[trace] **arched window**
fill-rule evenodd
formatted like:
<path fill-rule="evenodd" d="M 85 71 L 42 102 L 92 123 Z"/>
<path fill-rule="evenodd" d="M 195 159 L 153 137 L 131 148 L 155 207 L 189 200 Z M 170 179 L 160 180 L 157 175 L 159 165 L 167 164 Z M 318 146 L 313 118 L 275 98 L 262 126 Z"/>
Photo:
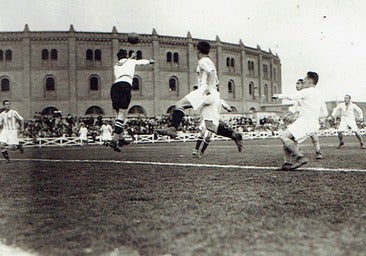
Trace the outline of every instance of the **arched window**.
<path fill-rule="evenodd" d="M 47 107 L 45 108 L 41 111 L 42 116 L 43 115 L 54 115 L 55 112 L 58 112 L 58 109 L 54 107 Z"/>
<path fill-rule="evenodd" d="M 1 91 L 3 92 L 10 91 L 10 83 L 8 79 L 7 78 L 3 78 L 2 80 L 1 78 Z"/>
<path fill-rule="evenodd" d="M 132 55 L 134 51 L 132 50 L 130 50 L 129 53 L 129 55 L 127 56 L 131 57 L 131 55 Z"/>
<path fill-rule="evenodd" d="M 101 50 L 97 49 L 96 51 L 95 49 L 95 60 L 97 61 L 101 61 L 102 55 Z"/>
<path fill-rule="evenodd" d="M 146 112 L 144 108 L 140 106 L 136 105 L 134 106 L 133 106 L 129 109 L 128 114 L 129 115 L 133 115 L 142 116 L 140 115 L 146 116 Z"/>
<path fill-rule="evenodd" d="M 56 49 L 52 49 L 51 52 L 51 60 L 57 60 L 58 57 L 58 53 Z"/>
<path fill-rule="evenodd" d="M 49 53 L 48 49 L 43 49 L 42 52 L 42 60 L 48 60 L 49 58 Z"/>
<path fill-rule="evenodd" d="M 248 70 L 251 71 L 251 63 L 248 59 L 247 66 L 248 64 Z"/>
<path fill-rule="evenodd" d="M 91 76 L 89 80 L 89 90 L 94 91 L 98 91 L 99 89 L 99 81 L 98 77 L 94 76 Z"/>
<path fill-rule="evenodd" d="M 136 58 L 139 60 L 142 59 L 142 51 L 139 50 L 136 52 L 137 56 Z"/>
<path fill-rule="evenodd" d="M 232 81 L 231 79 L 228 83 L 228 93 L 231 94 L 229 93 L 234 93 L 234 89 L 235 91 L 234 87 L 235 87 L 233 79 Z"/>
<path fill-rule="evenodd" d="M 255 70 L 254 63 L 255 62 L 251 61 L 251 69 L 253 76 L 255 74 Z"/>
<path fill-rule="evenodd" d="M 11 61 L 12 59 L 12 51 L 10 50 L 6 50 L 5 55 L 5 60 L 7 61 Z"/>
<path fill-rule="evenodd" d="M 140 79 L 136 77 L 134 77 L 132 83 L 132 88 L 131 86 L 132 91 L 136 91 L 140 90 Z"/>
<path fill-rule="evenodd" d="M 251 81 L 249 84 L 249 95 L 253 96 L 253 98 L 255 94 L 254 83 Z"/>
<path fill-rule="evenodd" d="M 86 110 L 85 115 L 104 115 L 104 113 L 103 109 L 98 106 L 92 106 L 90 107 Z"/>
<path fill-rule="evenodd" d="M 231 66 L 231 67 L 235 67 L 235 59 L 233 57 L 231 60 L 231 64 L 230 62 Z"/>
<path fill-rule="evenodd" d="M 47 76 L 46 81 L 45 87 L 46 91 L 54 91 L 55 89 L 55 82 L 54 78 L 50 77 L 48 77 Z"/>
<path fill-rule="evenodd" d="M 3 61 L 4 57 L 4 53 L 3 50 L 0 50 L 0 61 Z"/>
<path fill-rule="evenodd" d="M 174 63 L 178 63 L 179 61 L 179 55 L 176 51 L 173 56 L 173 59 Z"/>
<path fill-rule="evenodd" d="M 175 77 L 171 77 L 169 80 L 169 91 L 177 91 L 177 85 L 178 87 L 177 82 L 177 78 Z"/>
<path fill-rule="evenodd" d="M 267 102 L 269 98 L 269 93 L 268 86 L 266 83 L 264 86 L 264 97 L 265 95 Z"/>
<path fill-rule="evenodd" d="M 90 49 L 89 48 L 86 52 L 86 60 L 92 61 L 93 59 L 93 51 Z"/>
<path fill-rule="evenodd" d="M 168 52 L 166 56 L 167 63 L 168 62 L 172 62 L 172 53 L 170 52 Z"/>
<path fill-rule="evenodd" d="M 231 58 L 227 57 L 226 62 L 226 66 L 229 67 L 230 67 L 230 59 Z"/>

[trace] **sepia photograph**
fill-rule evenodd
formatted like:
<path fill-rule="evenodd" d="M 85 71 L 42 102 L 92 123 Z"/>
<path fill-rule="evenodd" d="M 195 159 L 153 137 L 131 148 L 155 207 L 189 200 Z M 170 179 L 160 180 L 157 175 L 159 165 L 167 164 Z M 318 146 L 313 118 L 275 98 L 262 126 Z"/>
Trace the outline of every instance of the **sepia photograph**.
<path fill-rule="evenodd" d="M 11 0 L 1 0 L 0 36 L 0 256 L 299 256 L 360 256 L 366 253 L 366 83 L 365 78 L 366 58 L 366 5 L 361 0 L 256 0 L 199 1 L 187 0 Z"/>

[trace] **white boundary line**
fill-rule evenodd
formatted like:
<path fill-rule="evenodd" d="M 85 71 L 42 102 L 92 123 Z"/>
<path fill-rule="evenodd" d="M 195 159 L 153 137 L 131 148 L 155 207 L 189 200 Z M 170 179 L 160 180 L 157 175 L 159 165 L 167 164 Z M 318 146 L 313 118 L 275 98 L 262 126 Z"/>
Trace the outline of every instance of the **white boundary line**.
<path fill-rule="evenodd" d="M 161 166 L 169 166 L 192 167 L 197 167 L 216 168 L 229 169 L 260 170 L 279 170 L 279 167 L 254 166 L 230 165 L 208 164 L 183 163 L 156 162 L 144 161 L 133 161 L 111 160 L 87 160 L 76 159 L 72 160 L 68 159 L 63 160 L 59 159 L 13 159 L 12 161 L 40 162 L 50 162 L 73 163 L 103 163 L 126 164 L 150 165 Z M 328 168 L 310 167 L 305 168 L 301 168 L 295 171 L 304 171 L 335 172 L 366 172 L 366 169 L 339 168 Z"/>

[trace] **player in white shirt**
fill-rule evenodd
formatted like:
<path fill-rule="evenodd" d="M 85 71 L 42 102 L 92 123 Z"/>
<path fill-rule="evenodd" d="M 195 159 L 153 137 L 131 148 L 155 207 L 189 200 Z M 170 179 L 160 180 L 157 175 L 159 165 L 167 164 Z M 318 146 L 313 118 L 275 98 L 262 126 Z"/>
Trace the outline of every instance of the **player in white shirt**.
<path fill-rule="evenodd" d="M 319 91 L 315 88 L 318 82 L 319 77 L 316 72 L 308 71 L 304 81 L 303 89 L 292 95 L 276 94 L 272 97 L 276 98 L 299 101 L 299 116 L 294 123 L 293 123 L 281 134 L 280 138 L 284 147 L 284 155 L 292 155 L 295 159 L 295 163 L 288 166 L 282 166 L 282 169 L 291 170 L 297 169 L 308 162 L 307 158 L 304 155 L 299 149 L 298 144 L 302 142 L 313 134 L 317 132 L 320 126 L 319 124 L 320 112 L 323 101 Z"/>
<path fill-rule="evenodd" d="M 2 128 L 0 135 L 0 146 L 2 154 L 6 161 L 10 162 L 8 151 L 8 149 L 14 149 L 19 148 L 21 153 L 23 153 L 23 145 L 19 142 L 18 133 L 18 128 L 20 128 L 20 132 L 24 132 L 24 121 L 23 117 L 19 115 L 19 113 L 15 110 L 11 109 L 11 103 L 8 99 L 3 101 L 4 110 L 0 114 L 0 124 Z"/>
<path fill-rule="evenodd" d="M 204 105 L 207 105 L 220 100 L 220 98 L 216 88 L 218 81 L 217 73 L 215 65 L 209 57 L 209 53 L 211 46 L 207 41 L 200 41 L 197 45 L 198 64 L 196 69 L 198 85 L 197 89 L 189 93 L 176 103 L 168 129 L 159 129 L 155 130 L 158 134 L 167 135 L 173 138 L 177 137 L 177 130 L 185 114 L 183 109 L 192 108 L 196 111 Z M 241 152 L 242 144 L 242 136 L 229 127 L 220 124 L 216 126 L 210 125 L 205 127 L 210 131 L 222 136 L 230 138 L 234 140 Z"/>
<path fill-rule="evenodd" d="M 141 59 L 139 60 L 136 59 L 137 55 L 134 51 L 129 58 L 127 55 L 127 51 L 122 49 L 117 53 L 118 61 L 114 66 L 114 71 L 115 81 L 111 88 L 110 95 L 112 100 L 112 104 L 113 108 L 116 112 L 116 117 L 114 125 L 114 133 L 113 138 L 110 145 L 115 151 L 119 152 L 121 151 L 118 147 L 119 141 L 124 141 L 123 132 L 124 122 L 127 110 L 131 100 L 131 89 L 134 76 L 135 70 L 136 65 L 141 65 L 154 64 L 154 60 Z"/>
<path fill-rule="evenodd" d="M 289 107 L 289 112 L 286 116 L 285 119 L 292 119 L 291 123 L 295 121 L 297 118 L 299 113 L 300 103 L 299 101 L 293 101 L 294 105 L 290 108 Z M 315 133 L 310 136 L 315 150 L 316 159 L 322 159 L 323 157 L 320 148 L 320 143 L 319 138 L 317 133 Z M 323 100 L 320 111 L 320 121 L 325 120 L 328 115 L 328 111 L 325 103 Z M 299 91 L 303 89 L 304 85 L 304 80 L 302 79 L 298 79 L 296 83 L 296 87 L 297 91 Z M 285 155 L 285 164 L 292 158 L 290 157 L 286 157 Z"/>
<path fill-rule="evenodd" d="M 339 142 L 338 149 L 345 145 L 344 144 L 343 137 L 343 133 L 351 129 L 355 134 L 360 143 L 360 147 L 364 149 L 366 148 L 364 144 L 363 139 L 356 122 L 356 119 L 363 121 L 363 113 L 360 107 L 355 104 L 351 102 L 351 95 L 344 95 L 344 102 L 339 104 L 333 109 L 332 114 L 330 118 L 334 119 L 339 116 L 341 119 L 338 129 L 338 134 Z"/>
<path fill-rule="evenodd" d="M 103 143 L 103 145 L 108 146 L 111 140 L 112 140 L 112 136 L 113 130 L 110 124 L 104 121 L 100 129 L 100 133 L 101 139 Z"/>
<path fill-rule="evenodd" d="M 85 144 L 83 143 L 88 143 L 88 137 L 87 139 L 88 130 L 84 123 L 80 123 L 79 133 L 79 137 L 81 145 Z"/>

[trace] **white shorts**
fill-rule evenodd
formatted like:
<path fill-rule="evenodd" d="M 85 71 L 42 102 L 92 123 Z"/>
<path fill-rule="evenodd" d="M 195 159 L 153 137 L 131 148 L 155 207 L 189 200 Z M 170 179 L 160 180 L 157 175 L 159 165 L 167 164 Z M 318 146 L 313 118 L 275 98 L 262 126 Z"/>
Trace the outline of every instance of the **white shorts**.
<path fill-rule="evenodd" d="M 220 94 L 216 91 L 212 91 L 210 95 L 208 95 L 208 96 L 204 102 L 202 108 L 201 106 L 200 112 L 202 117 L 202 121 L 203 123 L 207 120 L 212 121 L 214 125 L 218 125 L 219 124 L 220 116 L 220 111 L 221 103 Z"/>
<path fill-rule="evenodd" d="M 18 145 L 19 143 L 18 135 L 18 131 L 16 130 L 11 130 L 3 129 L 0 133 L 0 143 L 6 144 L 9 145 Z"/>
<path fill-rule="evenodd" d="M 195 111 L 200 108 L 207 99 L 209 96 L 204 93 L 205 89 L 205 86 L 202 86 L 197 89 L 191 92 L 185 96 L 186 98 L 190 103 L 192 107 Z"/>
<path fill-rule="evenodd" d="M 318 120 L 310 120 L 304 117 L 300 117 L 293 123 L 288 127 L 288 129 L 294 137 L 296 141 L 300 143 L 314 134 L 316 134 L 320 126 Z"/>
<path fill-rule="evenodd" d="M 349 120 L 345 119 L 341 119 L 341 121 L 339 125 L 338 131 L 342 131 L 345 132 L 349 130 L 350 129 L 355 132 L 358 131 L 359 131 L 359 129 L 355 120 L 353 119 Z"/>

